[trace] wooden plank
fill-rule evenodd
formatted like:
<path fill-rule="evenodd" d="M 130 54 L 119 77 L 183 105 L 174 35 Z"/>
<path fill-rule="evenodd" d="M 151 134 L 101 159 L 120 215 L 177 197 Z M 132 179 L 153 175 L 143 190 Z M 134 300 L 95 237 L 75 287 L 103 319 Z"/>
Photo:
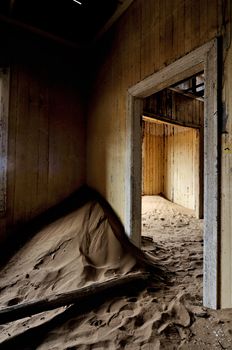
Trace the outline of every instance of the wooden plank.
<path fill-rule="evenodd" d="M 151 49 L 153 52 L 154 57 L 153 64 L 154 70 L 152 71 L 156 72 L 160 67 L 160 53 L 161 49 L 160 36 L 160 2 L 158 1 L 154 1 L 154 7 L 155 5 L 153 17 L 154 16 L 155 16 L 154 20 L 154 31 L 152 32 L 153 36 L 154 43 L 152 48 Z"/>
<path fill-rule="evenodd" d="M 17 90 L 19 104 L 17 110 L 17 114 L 16 118 L 17 122 L 16 127 L 16 149 L 14 163 L 15 172 L 15 176 L 14 183 L 15 181 L 14 202 L 14 217 L 13 219 L 16 224 L 18 221 L 25 222 L 27 218 L 27 214 L 26 210 L 27 206 L 27 202 L 21 199 L 25 197 L 25 190 L 27 187 L 27 177 L 29 176 L 30 166 L 28 166 L 25 150 L 27 149 L 27 138 L 29 127 L 29 115 L 28 111 L 29 107 L 28 104 L 29 100 L 28 83 L 28 76 L 29 72 L 23 64 L 21 64 L 17 67 L 19 71 L 18 74 L 18 92 Z"/>
<path fill-rule="evenodd" d="M 98 283 L 94 283 L 86 287 L 83 287 L 79 289 L 65 293 L 52 295 L 40 300 L 34 301 L 30 301 L 16 305 L 8 307 L 4 309 L 0 309 L 0 324 L 3 324 L 11 322 L 43 312 L 72 304 L 76 304 L 86 302 L 89 298 L 93 298 L 102 293 L 107 293 L 110 297 L 110 293 L 113 289 L 120 288 L 125 288 L 135 283 L 141 282 L 148 281 L 150 274 L 148 273 L 135 273 L 130 275 L 120 276 L 116 277 L 106 281 Z"/>
<path fill-rule="evenodd" d="M 223 87 L 223 114 L 222 118 L 223 122 L 222 135 L 222 148 L 221 180 L 222 187 L 221 194 L 221 238 L 220 236 L 221 248 L 220 254 L 221 256 L 220 267 L 221 273 L 220 286 L 221 308 L 232 308 L 232 234 L 231 236 L 232 228 L 232 207 L 231 203 L 232 197 L 232 125 L 232 47 L 230 44 L 230 49 L 226 48 L 224 52 L 225 61 L 224 62 L 224 70 L 225 68 Z M 232 18 L 232 3 L 228 1 L 223 2 L 228 6 L 227 12 Z M 227 27 L 229 37 L 232 26 L 231 18 Z"/>
<path fill-rule="evenodd" d="M 152 53 L 153 53 L 152 46 L 153 48 L 153 38 L 151 34 L 152 26 L 152 19 L 154 11 L 153 6 L 154 8 L 154 2 L 148 1 L 146 1 L 141 8 L 141 60 L 140 65 L 141 63 L 141 77 L 143 78 L 153 73 L 153 65 L 152 63 L 154 60 Z"/>
<path fill-rule="evenodd" d="M 218 240 L 219 222 L 219 201 L 218 174 L 219 170 L 218 155 L 218 100 L 218 93 L 217 89 L 218 85 L 217 70 L 217 43 L 215 40 L 214 44 L 207 54 L 205 64 L 205 74 L 206 78 L 205 85 L 205 111 L 204 134 L 204 217 L 204 282 L 203 301 L 205 306 L 213 308 L 217 308 L 219 305 L 218 284 L 218 250 L 219 244 Z"/>
<path fill-rule="evenodd" d="M 195 201 L 194 205 L 197 218 L 201 218 L 201 197 L 200 178 L 201 173 L 200 166 L 200 132 L 199 130 L 195 130 L 193 144 L 193 153 L 194 169 L 197 169 L 197 171 L 195 171 L 194 182 Z"/>
<path fill-rule="evenodd" d="M 126 165 L 125 188 L 125 232 L 137 246 L 141 246 L 141 126 L 140 126 L 143 103 L 141 99 L 134 98 L 132 95 L 128 95 L 128 101 L 127 124 L 126 128 L 128 131 L 127 135 L 126 152 Z"/>
<path fill-rule="evenodd" d="M 207 18 L 208 12 L 208 5 L 207 1 L 200 1 L 200 5 L 199 3 L 200 9 L 200 21 L 199 30 L 198 28 L 200 35 L 200 42 L 205 42 L 207 37 L 208 37 L 208 28 L 207 24 L 208 24 Z"/>
<path fill-rule="evenodd" d="M 103 27 L 99 30 L 94 39 L 93 42 L 94 43 L 100 39 L 112 26 L 123 14 L 129 7 L 133 2 L 135 0 L 123 0 L 118 3 L 118 7 L 114 13 Z"/>
<path fill-rule="evenodd" d="M 8 24 L 14 27 L 25 30 L 32 33 L 44 38 L 48 39 L 62 45 L 70 47 L 76 49 L 81 47 L 81 45 L 75 42 L 67 40 L 58 36 L 37 28 L 31 25 L 27 24 L 24 23 L 18 20 L 10 18 L 1 14 L 0 17 L 0 21 Z"/>
<path fill-rule="evenodd" d="M 159 70 L 160 68 L 160 67 L 164 67 L 165 63 L 165 58 L 166 54 L 165 49 L 166 49 L 165 44 L 165 36 L 166 18 L 166 11 L 165 4 L 163 0 L 158 0 L 159 4 Z M 151 95 L 151 93 L 147 94 L 150 95 Z"/>
<path fill-rule="evenodd" d="M 38 172 L 37 176 L 36 197 L 36 205 L 35 212 L 39 214 L 43 211 L 44 206 L 48 207 L 47 206 L 48 191 L 44 189 L 48 189 L 48 171 L 49 167 L 48 163 L 49 157 L 49 104 L 49 95 L 48 82 L 44 72 L 41 72 L 39 80 L 39 100 L 38 123 Z"/>
<path fill-rule="evenodd" d="M 11 70 L 11 75 L 10 84 L 11 96 L 9 114 L 9 122 L 8 127 L 9 125 L 8 149 L 8 174 L 7 197 L 7 213 L 8 211 L 7 220 L 7 225 L 11 225 L 14 221 L 14 209 L 15 193 L 16 165 L 15 167 L 16 153 L 16 140 L 17 122 L 19 103 L 18 89 L 19 81 L 19 72 L 18 65 L 12 63 Z"/>
<path fill-rule="evenodd" d="M 9 68 L 0 69 L 0 215 L 5 214 L 7 205 L 7 170 L 8 148 L 8 129 L 9 107 L 9 90 L 10 72 Z"/>
<path fill-rule="evenodd" d="M 199 31 L 200 25 L 200 2 L 202 2 L 202 0 L 194 0 L 194 3 L 192 0 L 191 9 L 191 26 L 192 24 L 191 33 L 191 49 L 196 48 L 198 45 L 199 47 L 200 39 L 200 29 Z"/>
<path fill-rule="evenodd" d="M 191 43 L 192 45 L 192 35 L 195 35 L 194 31 L 193 33 L 192 22 L 193 18 L 192 13 L 192 8 L 194 5 L 192 1 L 190 0 L 186 0 L 184 1 L 185 7 L 185 11 L 184 15 L 185 21 L 183 30 L 185 33 L 185 43 L 184 41 L 185 53 L 186 53 L 190 52 L 192 48 Z"/>
<path fill-rule="evenodd" d="M 163 150 L 164 152 L 163 143 L 164 133 L 163 129 L 163 125 L 143 120 L 146 129 L 143 145 L 144 149 L 143 156 L 143 192 L 144 195 L 156 195 L 163 192 L 163 175 L 164 159 Z"/>
<path fill-rule="evenodd" d="M 27 69 L 28 73 L 26 77 L 28 86 L 28 100 L 26 101 L 27 115 L 27 136 L 26 146 L 24 150 L 25 160 L 24 166 L 26 170 L 25 174 L 27 183 L 27 194 L 25 197 L 25 214 L 26 220 L 30 220 L 37 212 L 37 188 L 38 176 L 40 172 L 38 160 L 39 154 L 39 131 L 38 127 L 34 127 L 39 125 L 40 113 L 40 95 L 39 80 L 35 79 L 35 76 L 39 76 L 40 74 L 35 67 L 31 66 Z M 23 122 L 23 116 L 21 116 L 22 120 Z M 42 190 L 45 192 L 45 189 Z"/>
<path fill-rule="evenodd" d="M 168 118 L 162 115 L 162 116 L 156 114 L 143 111 L 143 120 L 145 120 L 156 123 L 163 124 L 177 125 L 181 127 L 192 128 L 200 128 L 200 125 L 197 125 L 187 121 L 188 122 L 183 121 L 175 120 Z"/>
<path fill-rule="evenodd" d="M 171 62 L 172 62 L 174 57 L 175 57 L 175 51 L 173 48 L 174 41 L 173 37 L 174 33 L 173 31 L 174 25 L 174 18 L 173 14 L 174 6 L 175 2 L 172 0 L 163 0 L 163 5 L 165 8 L 165 19 L 164 17 L 165 25 L 165 39 L 163 43 L 161 44 L 165 47 L 164 64 L 166 65 Z"/>
<path fill-rule="evenodd" d="M 182 57 L 185 52 L 184 46 L 185 40 L 185 30 L 182 29 L 185 27 L 185 1 L 180 0 L 177 6 L 177 13 L 176 18 L 174 24 L 174 29 L 176 25 L 176 29 L 177 27 L 176 33 L 174 39 L 174 45 L 176 41 L 176 57 Z"/>

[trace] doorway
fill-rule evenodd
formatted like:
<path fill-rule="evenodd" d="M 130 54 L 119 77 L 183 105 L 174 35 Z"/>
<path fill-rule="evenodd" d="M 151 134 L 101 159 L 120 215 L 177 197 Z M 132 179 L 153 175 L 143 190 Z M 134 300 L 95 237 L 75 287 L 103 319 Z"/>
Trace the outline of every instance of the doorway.
<path fill-rule="evenodd" d="M 218 235 L 219 229 L 219 197 L 218 174 L 219 161 L 218 152 L 218 81 L 217 70 L 217 40 L 213 40 L 178 60 L 130 88 L 128 92 L 127 135 L 127 152 L 126 156 L 127 166 L 125 196 L 126 205 L 125 220 L 125 225 L 126 231 L 135 244 L 140 245 L 141 239 L 141 192 L 142 180 L 141 171 L 142 167 L 141 156 L 142 145 L 141 140 L 141 117 L 143 113 L 143 103 L 145 98 L 200 72 L 204 71 L 205 77 L 205 96 L 204 119 L 204 223 L 204 263 L 203 302 L 205 306 L 213 308 L 219 308 L 219 295 L 218 291 L 219 275 L 219 239 Z"/>

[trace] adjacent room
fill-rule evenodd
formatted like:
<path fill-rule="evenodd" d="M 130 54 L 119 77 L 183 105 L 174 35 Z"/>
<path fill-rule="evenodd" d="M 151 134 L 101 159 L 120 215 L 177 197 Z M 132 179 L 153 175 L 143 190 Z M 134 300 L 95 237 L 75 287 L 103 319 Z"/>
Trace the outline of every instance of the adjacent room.
<path fill-rule="evenodd" d="M 180 275 L 180 286 L 185 289 L 187 284 L 194 284 L 196 289 L 201 290 L 201 278 L 203 274 L 203 167 L 204 159 L 203 155 L 204 133 L 204 79 L 203 74 L 199 74 L 170 88 L 159 92 L 145 99 L 142 121 L 142 240 L 144 248 L 156 253 L 161 260 L 175 267 Z M 196 270 L 193 275 L 185 272 L 194 266 Z M 193 266 L 188 266 L 189 255 Z M 183 261 L 185 268 L 183 272 Z"/>
<path fill-rule="evenodd" d="M 203 74 L 199 74 L 169 89 L 166 89 L 150 97 L 145 99 L 142 121 L 142 231 L 143 235 L 147 235 L 149 231 L 158 233 L 164 229 L 173 231 L 174 227 L 188 226 L 182 215 L 197 219 L 203 219 L 203 182 L 204 176 L 203 171 L 204 153 L 203 149 L 204 139 L 204 82 Z M 165 212 L 168 208 L 172 211 Z M 168 238 L 166 234 L 162 238 Z"/>

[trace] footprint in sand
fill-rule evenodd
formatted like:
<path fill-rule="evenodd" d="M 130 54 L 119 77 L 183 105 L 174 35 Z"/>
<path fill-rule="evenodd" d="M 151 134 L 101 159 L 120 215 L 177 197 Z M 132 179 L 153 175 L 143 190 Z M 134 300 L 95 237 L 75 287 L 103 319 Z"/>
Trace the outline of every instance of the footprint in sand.
<path fill-rule="evenodd" d="M 137 302 L 137 298 L 135 297 L 130 297 L 132 298 L 128 298 L 127 301 L 130 302 L 134 303 Z"/>
<path fill-rule="evenodd" d="M 90 325 L 95 327 L 97 328 L 102 327 L 106 325 L 106 323 L 105 323 L 101 320 L 95 319 L 93 319 L 89 321 L 89 323 Z"/>
<path fill-rule="evenodd" d="M 11 299 L 7 302 L 7 306 L 12 306 L 16 305 L 20 303 L 22 299 L 18 297 L 16 297 Z"/>

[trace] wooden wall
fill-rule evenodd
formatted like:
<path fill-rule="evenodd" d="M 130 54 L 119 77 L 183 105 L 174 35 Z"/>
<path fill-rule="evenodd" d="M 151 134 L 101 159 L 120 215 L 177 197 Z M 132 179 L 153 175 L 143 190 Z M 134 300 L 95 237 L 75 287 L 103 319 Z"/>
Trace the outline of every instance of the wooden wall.
<path fill-rule="evenodd" d="M 195 129 L 176 126 L 166 125 L 165 128 L 165 137 L 164 160 L 164 196 L 173 202 L 194 210 L 197 211 L 199 207 L 199 130 Z"/>
<path fill-rule="evenodd" d="M 200 188 L 199 184 L 200 178 L 200 133 L 199 129 L 188 128 L 184 127 L 165 124 L 158 124 L 152 121 L 148 122 L 144 120 L 144 125 L 142 161 L 142 175 L 143 195 L 153 195 L 162 194 L 168 199 L 173 202 L 194 210 L 199 217 L 199 201 L 202 200 L 202 193 L 200 197 Z"/>
<path fill-rule="evenodd" d="M 203 194 L 203 135 L 204 113 L 204 102 L 188 97 L 167 89 L 162 91 L 144 99 L 144 109 L 143 114 L 151 117 L 156 117 L 174 123 L 192 127 L 190 128 L 179 126 L 155 124 L 154 122 L 145 122 L 143 144 L 143 194 L 149 195 L 153 194 L 157 194 L 162 192 L 167 199 L 191 209 L 195 210 L 198 216 L 202 218 Z"/>
<path fill-rule="evenodd" d="M 126 161 L 125 156 L 127 128 L 126 124 L 127 102 L 127 92 L 129 88 L 141 80 L 218 35 L 222 32 L 222 0 L 214 0 L 210 1 L 202 0 L 157 0 L 135 0 L 126 12 L 103 39 L 97 50 L 94 52 L 95 70 L 91 74 L 93 82 L 89 98 L 88 125 L 87 132 L 88 136 L 87 147 L 87 183 L 100 191 L 109 201 L 120 217 L 124 221 L 125 185 L 125 177 Z M 91 67 L 94 63 L 91 59 L 88 66 Z"/>
<path fill-rule="evenodd" d="M 159 194 L 164 192 L 164 125 L 150 122 L 143 121 L 143 132 L 142 155 L 142 195 L 152 195 Z"/>
<path fill-rule="evenodd" d="M 38 38 L 34 38 L 35 46 L 33 40 L 20 36 L 27 42 L 21 42 L 21 50 L 17 50 L 19 45 L 13 37 L 9 39 L 10 47 L 5 49 L 4 64 L 10 65 L 10 91 L 8 148 L 7 199 L 7 211 L 0 219 L 0 240 L 3 240 L 6 233 L 11 232 L 25 222 L 59 202 L 85 182 L 85 126 L 80 89 L 80 78 L 76 69 L 76 64 L 70 60 L 71 55 L 67 48 L 52 47 L 51 43 L 41 43 Z M 64 55 L 69 54 L 69 59 Z"/>
<path fill-rule="evenodd" d="M 144 99 L 144 103 L 143 112 L 145 115 L 151 113 L 169 120 L 175 121 L 184 126 L 197 127 L 203 127 L 204 123 L 204 105 L 203 101 L 189 97 L 168 89 L 165 89 L 151 96 Z"/>

